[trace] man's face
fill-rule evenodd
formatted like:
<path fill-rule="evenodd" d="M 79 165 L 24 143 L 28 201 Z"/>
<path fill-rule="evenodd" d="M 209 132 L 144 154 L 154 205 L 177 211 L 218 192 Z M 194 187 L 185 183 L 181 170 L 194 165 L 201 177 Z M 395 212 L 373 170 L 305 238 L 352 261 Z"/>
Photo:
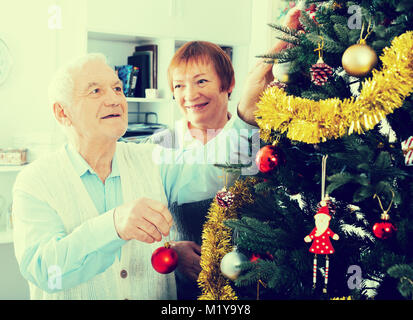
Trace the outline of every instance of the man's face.
<path fill-rule="evenodd" d="M 96 60 L 87 62 L 80 71 L 75 72 L 73 75 L 74 86 L 73 97 L 73 102 L 68 111 L 68 116 L 79 138 L 91 142 L 107 138 L 111 140 L 120 138 L 125 133 L 128 123 L 128 106 L 123 92 L 122 83 L 112 68 L 103 62 Z"/>
<path fill-rule="evenodd" d="M 221 82 L 212 64 L 210 63 L 202 63 L 190 62 L 186 65 L 182 65 L 176 68 L 172 73 L 173 93 L 176 100 L 187 120 L 195 127 L 202 129 L 206 129 L 211 128 L 218 129 L 223 121 L 225 122 L 227 117 L 228 93 L 232 91 L 233 87 L 226 91 L 221 91 Z"/>

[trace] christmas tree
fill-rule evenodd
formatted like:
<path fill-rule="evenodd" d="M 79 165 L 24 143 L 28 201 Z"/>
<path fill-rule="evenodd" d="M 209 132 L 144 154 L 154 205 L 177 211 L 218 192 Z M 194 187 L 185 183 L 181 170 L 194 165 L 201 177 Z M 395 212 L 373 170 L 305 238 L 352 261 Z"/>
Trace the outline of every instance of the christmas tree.
<path fill-rule="evenodd" d="M 410 0 L 394 1 L 361 1 L 306 1 L 304 6 L 292 9 L 299 22 L 294 27 L 274 24 L 269 25 L 277 32 L 278 38 L 288 44 L 281 52 L 263 57 L 274 63 L 274 81 L 261 96 L 256 115 L 263 147 L 256 157 L 260 174 L 239 180 L 225 194 L 212 203 L 204 229 L 201 262 L 202 269 L 198 282 L 203 291 L 202 299 L 328 299 L 347 296 L 353 299 L 413 299 L 413 101 L 411 95 L 413 88 L 413 4 Z"/>

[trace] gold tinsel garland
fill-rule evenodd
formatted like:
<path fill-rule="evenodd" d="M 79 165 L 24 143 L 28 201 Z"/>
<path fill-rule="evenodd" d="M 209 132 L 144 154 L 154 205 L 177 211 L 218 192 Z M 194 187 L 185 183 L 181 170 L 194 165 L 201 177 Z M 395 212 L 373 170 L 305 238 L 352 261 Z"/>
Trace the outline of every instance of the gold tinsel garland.
<path fill-rule="evenodd" d="M 237 209 L 248 203 L 253 203 L 253 197 L 249 189 L 258 181 L 254 178 L 250 177 L 244 180 L 238 180 L 228 190 L 234 194 L 234 203 L 228 208 L 220 207 L 215 198 L 212 203 L 208 212 L 207 220 L 203 228 L 201 254 L 201 259 L 200 264 L 202 268 L 198 278 L 198 284 L 202 291 L 202 295 L 197 299 L 202 300 L 238 300 L 235 292 L 231 286 L 230 281 L 223 276 L 220 271 L 220 263 L 225 254 L 232 250 L 231 229 L 223 224 L 226 219 L 237 219 Z"/>
<path fill-rule="evenodd" d="M 413 89 L 413 32 L 409 31 L 393 39 L 390 49 L 385 48 L 380 58 L 383 64 L 382 71 L 373 70 L 372 77 L 364 81 L 359 96 L 342 100 L 335 98 L 316 101 L 288 95 L 285 91 L 274 86 L 266 89 L 257 104 L 256 120 L 261 130 L 261 139 L 267 142 L 272 142 L 271 129 L 281 133 L 287 132 L 287 137 L 292 140 L 308 143 L 316 143 L 323 142 L 329 139 L 335 139 L 354 132 L 361 133 L 371 129 L 394 110 L 402 106 L 404 99 L 412 93 Z"/>

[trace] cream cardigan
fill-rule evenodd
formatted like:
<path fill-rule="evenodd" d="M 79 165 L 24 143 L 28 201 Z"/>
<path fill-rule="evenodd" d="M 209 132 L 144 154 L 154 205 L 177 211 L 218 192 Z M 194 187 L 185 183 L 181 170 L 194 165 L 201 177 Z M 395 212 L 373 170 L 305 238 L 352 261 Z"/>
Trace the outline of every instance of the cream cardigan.
<path fill-rule="evenodd" d="M 176 289 L 174 273 L 166 275 L 157 273 L 151 265 L 150 259 L 153 251 L 162 245 L 161 243 L 148 244 L 134 240 L 130 240 L 122 246 L 120 260 L 115 258 L 114 263 L 107 269 L 86 282 L 72 288 L 54 293 L 48 293 L 29 282 L 30 293 L 31 299 L 142 299 L 176 299 Z M 65 227 L 67 234 L 71 233 L 75 228 L 86 221 L 99 215 L 80 178 L 75 172 L 66 152 L 63 148 L 34 162 L 21 172 L 16 180 L 14 188 L 19 189 L 46 203 L 58 213 Z M 117 146 L 118 162 L 124 203 L 143 196 L 157 200 L 167 205 L 167 201 L 162 184 L 158 166 L 152 160 L 153 145 L 140 145 L 118 142 Z M 120 273 L 125 268 L 129 274 L 126 278 L 121 278 Z"/>

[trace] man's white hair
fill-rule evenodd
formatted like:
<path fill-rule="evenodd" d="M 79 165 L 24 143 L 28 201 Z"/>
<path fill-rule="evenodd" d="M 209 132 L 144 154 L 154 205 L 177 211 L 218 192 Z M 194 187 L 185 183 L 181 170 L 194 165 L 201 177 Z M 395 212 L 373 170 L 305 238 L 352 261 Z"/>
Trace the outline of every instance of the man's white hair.
<path fill-rule="evenodd" d="M 60 104 L 64 107 L 70 107 L 73 101 L 73 93 L 74 87 L 73 74 L 77 71 L 81 69 L 87 62 L 96 60 L 101 61 L 107 64 L 107 59 L 103 54 L 99 53 L 90 53 L 78 57 L 70 61 L 58 69 L 52 79 L 50 83 L 48 92 L 49 100 L 49 105 L 52 106 L 56 103 Z"/>

